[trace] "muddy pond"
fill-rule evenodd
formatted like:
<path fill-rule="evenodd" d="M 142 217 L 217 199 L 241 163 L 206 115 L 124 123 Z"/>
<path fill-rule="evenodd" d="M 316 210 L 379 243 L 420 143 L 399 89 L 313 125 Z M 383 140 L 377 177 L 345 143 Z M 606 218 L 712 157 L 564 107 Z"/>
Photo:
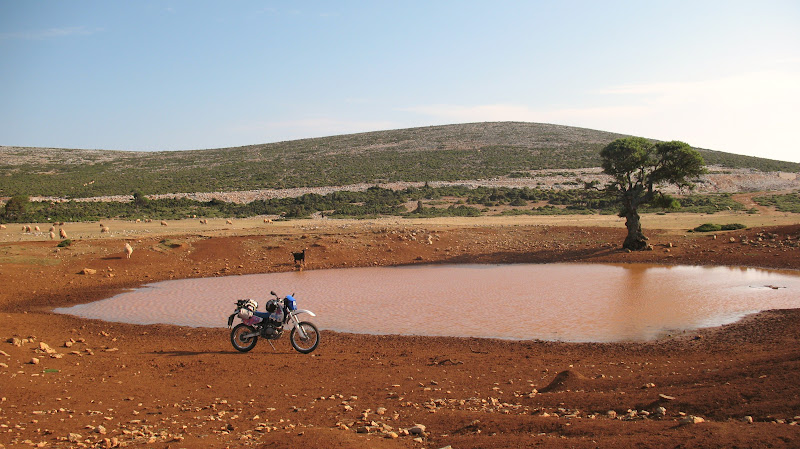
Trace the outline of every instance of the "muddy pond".
<path fill-rule="evenodd" d="M 647 341 L 664 335 L 734 322 L 748 314 L 767 309 L 800 308 L 800 272 L 742 268 L 720 267 L 556 263 L 550 264 L 476 265 L 428 265 L 335 269 L 178 280 L 154 283 L 98 302 L 59 309 L 55 312 L 109 321 L 143 324 L 163 323 L 199 327 L 224 327 L 237 299 L 250 298 L 257 300 L 262 311 L 271 289 L 282 295 L 294 293 L 300 308 L 313 311 L 317 316 L 309 319 L 323 329 L 357 333 L 479 337 L 528 340 L 533 339 L 581 342 Z"/>

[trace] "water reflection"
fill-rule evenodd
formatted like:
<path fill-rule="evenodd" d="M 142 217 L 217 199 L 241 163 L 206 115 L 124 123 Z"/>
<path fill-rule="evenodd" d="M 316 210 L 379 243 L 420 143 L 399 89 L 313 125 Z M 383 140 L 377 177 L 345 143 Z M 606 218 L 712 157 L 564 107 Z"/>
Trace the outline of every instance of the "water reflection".
<path fill-rule="evenodd" d="M 799 307 L 800 275 L 796 272 L 738 268 L 607 264 L 522 264 L 518 265 L 449 265 L 337 269 L 159 282 L 103 301 L 56 311 L 85 317 L 144 324 L 159 323 L 222 328 L 236 298 L 255 298 L 263 305 L 271 289 L 283 294 L 296 293 L 300 306 L 319 314 L 314 320 L 321 328 L 360 333 L 463 336 L 581 341 L 649 340 L 664 333 L 733 322 L 746 314 L 765 309 Z"/>

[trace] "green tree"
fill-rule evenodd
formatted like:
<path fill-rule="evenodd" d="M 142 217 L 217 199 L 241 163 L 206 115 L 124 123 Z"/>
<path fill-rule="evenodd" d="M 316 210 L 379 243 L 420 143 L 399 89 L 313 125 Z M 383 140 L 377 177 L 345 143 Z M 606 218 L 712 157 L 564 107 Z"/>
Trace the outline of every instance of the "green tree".
<path fill-rule="evenodd" d="M 691 189 L 695 186 L 691 181 L 707 171 L 704 167 L 705 163 L 701 155 L 684 142 L 676 141 L 654 143 L 639 137 L 629 137 L 615 140 L 601 150 L 602 166 L 604 172 L 612 177 L 612 181 L 604 187 L 606 192 L 614 194 L 620 209 L 619 216 L 626 218 L 627 236 L 623 244 L 624 248 L 632 250 L 650 249 L 647 238 L 642 232 L 638 207 L 649 204 L 663 207 L 674 207 L 678 202 L 659 191 L 659 187 L 672 184 L 682 189 Z"/>
<path fill-rule="evenodd" d="M 25 213 L 30 202 L 29 197 L 20 195 L 13 197 L 9 199 L 5 207 L 4 216 L 8 221 L 13 221 L 18 219 L 22 217 Z"/>
<path fill-rule="evenodd" d="M 145 206 L 149 203 L 149 199 L 139 191 L 135 191 L 133 194 L 133 201 L 136 206 Z"/>

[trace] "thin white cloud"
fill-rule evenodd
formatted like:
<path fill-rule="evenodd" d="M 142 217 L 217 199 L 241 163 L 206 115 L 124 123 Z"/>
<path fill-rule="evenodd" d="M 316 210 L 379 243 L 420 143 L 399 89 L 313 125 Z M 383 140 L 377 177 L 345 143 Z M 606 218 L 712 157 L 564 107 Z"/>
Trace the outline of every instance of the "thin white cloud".
<path fill-rule="evenodd" d="M 0 40 L 41 40 L 59 38 L 73 36 L 82 36 L 91 35 L 103 31 L 102 29 L 89 29 L 80 25 L 79 27 L 72 27 L 52 28 L 44 30 L 23 31 L 7 33 L 0 33 Z"/>
<path fill-rule="evenodd" d="M 639 96 L 643 100 L 652 104 L 672 105 L 681 104 L 737 104 L 762 103 L 790 99 L 797 101 L 800 97 L 800 74 L 776 70 L 745 73 L 709 80 L 624 85 L 612 87 L 596 92 L 602 95 L 622 95 Z"/>
<path fill-rule="evenodd" d="M 666 82 L 613 86 L 586 95 L 586 103 L 562 108 L 533 107 L 521 104 L 451 105 L 419 105 L 401 110 L 433 118 L 442 123 L 493 121 L 522 121 L 551 123 L 583 127 L 666 140 L 683 140 L 692 145 L 711 149 L 791 161 L 800 161 L 800 146 L 796 137 L 797 123 L 800 123 L 800 70 L 775 70 L 743 73 L 715 79 L 681 82 Z"/>

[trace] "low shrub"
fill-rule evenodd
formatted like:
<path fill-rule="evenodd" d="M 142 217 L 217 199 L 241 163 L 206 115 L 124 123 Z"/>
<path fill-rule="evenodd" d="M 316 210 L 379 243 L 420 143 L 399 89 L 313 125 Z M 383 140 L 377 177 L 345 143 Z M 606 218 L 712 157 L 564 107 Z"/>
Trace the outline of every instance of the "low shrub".
<path fill-rule="evenodd" d="M 698 232 L 707 232 L 724 231 L 733 230 L 744 229 L 747 227 L 745 225 L 736 223 L 732 224 L 721 225 L 712 223 L 705 223 L 693 229 L 693 231 Z"/>

